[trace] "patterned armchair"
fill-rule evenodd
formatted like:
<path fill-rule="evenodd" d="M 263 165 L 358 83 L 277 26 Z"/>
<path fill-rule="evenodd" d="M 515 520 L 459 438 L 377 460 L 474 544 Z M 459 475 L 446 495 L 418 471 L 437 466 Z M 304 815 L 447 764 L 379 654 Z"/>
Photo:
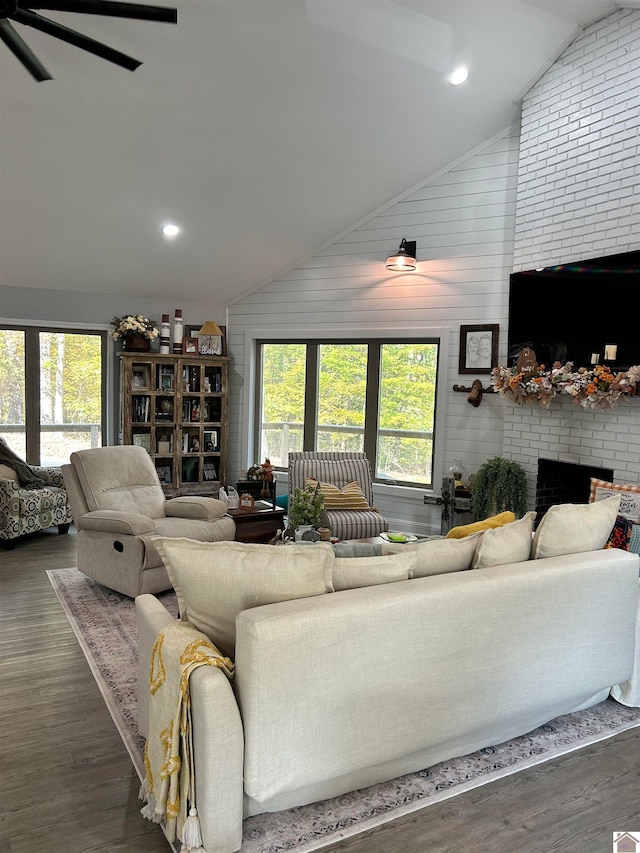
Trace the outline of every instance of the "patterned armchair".
<path fill-rule="evenodd" d="M 0 465 L 0 541 L 6 550 L 14 549 L 18 537 L 57 525 L 60 534 L 67 533 L 72 520 L 71 512 L 60 468 L 32 466 L 33 473 L 45 482 L 45 486 L 38 488 L 25 488 L 20 485 L 17 474 L 5 465 Z"/>
<path fill-rule="evenodd" d="M 363 504 L 368 505 L 366 509 L 332 508 L 325 502 L 326 513 L 332 534 L 342 540 L 374 537 L 389 529 L 388 521 L 374 507 L 373 485 L 370 464 L 364 453 L 348 452 L 304 452 L 290 452 L 288 456 L 288 485 L 290 502 L 297 488 L 304 488 L 306 479 L 310 478 L 336 487 L 341 491 L 349 483 L 357 482 L 366 500 Z M 345 507 L 349 504 L 347 499 Z"/>

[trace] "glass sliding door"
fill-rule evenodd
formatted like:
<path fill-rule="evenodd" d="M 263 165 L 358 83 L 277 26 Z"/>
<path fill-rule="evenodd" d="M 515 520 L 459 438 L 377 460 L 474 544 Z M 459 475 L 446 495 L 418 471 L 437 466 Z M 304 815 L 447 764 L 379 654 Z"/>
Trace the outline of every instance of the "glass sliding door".
<path fill-rule="evenodd" d="M 0 329 L 0 433 L 12 450 L 33 465 L 59 465 L 68 461 L 70 453 L 76 450 L 102 445 L 105 424 L 106 354 L 107 339 L 106 332 L 56 330 L 32 327 Z"/>

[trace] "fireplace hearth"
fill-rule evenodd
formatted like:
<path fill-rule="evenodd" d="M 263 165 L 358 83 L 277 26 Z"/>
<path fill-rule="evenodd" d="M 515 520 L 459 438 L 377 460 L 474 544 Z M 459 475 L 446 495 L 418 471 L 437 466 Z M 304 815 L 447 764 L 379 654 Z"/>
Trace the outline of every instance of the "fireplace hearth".
<path fill-rule="evenodd" d="M 564 503 L 587 503 L 589 499 L 590 481 L 592 477 L 608 481 L 612 481 L 614 473 L 612 469 L 578 464 L 546 459 L 538 459 L 538 465 L 536 487 L 536 501 L 535 508 L 537 513 L 536 524 L 538 524 L 544 515 L 551 506 Z"/>

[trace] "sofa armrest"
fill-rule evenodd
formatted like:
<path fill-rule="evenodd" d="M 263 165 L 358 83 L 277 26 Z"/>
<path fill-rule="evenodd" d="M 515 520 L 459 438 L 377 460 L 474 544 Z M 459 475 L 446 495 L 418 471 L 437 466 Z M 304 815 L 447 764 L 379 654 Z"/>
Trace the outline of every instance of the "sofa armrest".
<path fill-rule="evenodd" d="M 46 485 L 60 488 L 64 487 L 62 472 L 60 467 L 48 466 L 31 466 L 32 472 L 43 481 Z"/>
<path fill-rule="evenodd" d="M 203 666 L 196 669 L 190 677 L 195 766 L 196 799 L 205 849 L 223 853 L 232 853 L 239 850 L 242 842 L 244 739 L 243 727 L 233 688 L 226 675 L 216 667 Z M 138 631 L 138 730 L 145 739 L 148 734 L 149 692 L 148 688 L 152 649 L 159 632 L 173 621 L 173 617 L 154 595 L 143 594 L 134 598 Z"/>
<path fill-rule="evenodd" d="M 154 522 L 149 517 L 136 513 L 129 513 L 113 510 L 97 510 L 85 514 L 76 520 L 77 530 L 90 530 L 128 535 L 137 535 L 154 532 L 155 528 Z"/>
<path fill-rule="evenodd" d="M 622 704 L 631 707 L 640 707 L 640 584 L 637 592 L 639 592 L 636 613 L 636 628 L 633 671 L 629 679 L 612 687 L 609 694 L 617 701 Z"/>
<path fill-rule="evenodd" d="M 226 675 L 217 667 L 201 666 L 193 672 L 190 679 L 194 753 L 196 798 L 204 849 L 218 853 L 232 853 L 242 846 L 244 747 L 244 730 L 233 688 Z"/>
<path fill-rule="evenodd" d="M 135 607 L 138 632 L 137 718 L 139 733 L 146 738 L 148 733 L 149 699 L 149 679 L 151 659 L 151 651 L 157 636 L 165 627 L 173 622 L 174 618 L 159 600 L 151 594 L 143 594 L 135 597 Z"/>
<path fill-rule="evenodd" d="M 167 501 L 165 505 L 166 516 L 196 519 L 215 520 L 226 515 L 227 507 L 227 503 L 214 498 L 196 496 L 182 496 Z"/>
<path fill-rule="evenodd" d="M 0 531 L 9 531 L 19 526 L 19 485 L 16 481 L 4 479 L 0 479 Z"/>

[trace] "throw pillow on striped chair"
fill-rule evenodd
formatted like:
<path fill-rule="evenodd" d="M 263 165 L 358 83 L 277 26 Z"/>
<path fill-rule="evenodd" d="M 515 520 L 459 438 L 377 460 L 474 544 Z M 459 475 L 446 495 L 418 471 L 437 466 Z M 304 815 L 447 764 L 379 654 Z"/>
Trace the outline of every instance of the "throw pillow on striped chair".
<path fill-rule="evenodd" d="M 327 510 L 348 509 L 353 510 L 372 510 L 373 508 L 369 505 L 360 485 L 357 481 L 350 481 L 341 489 L 333 484 L 318 481 L 308 476 L 305 480 L 305 485 L 314 488 L 318 485 L 321 492 L 324 498 L 324 508 Z"/>

